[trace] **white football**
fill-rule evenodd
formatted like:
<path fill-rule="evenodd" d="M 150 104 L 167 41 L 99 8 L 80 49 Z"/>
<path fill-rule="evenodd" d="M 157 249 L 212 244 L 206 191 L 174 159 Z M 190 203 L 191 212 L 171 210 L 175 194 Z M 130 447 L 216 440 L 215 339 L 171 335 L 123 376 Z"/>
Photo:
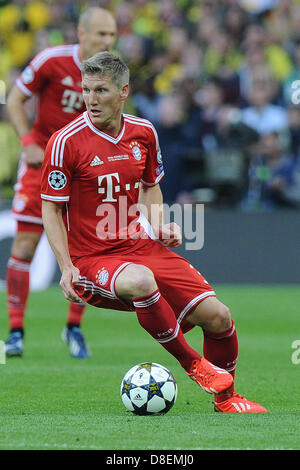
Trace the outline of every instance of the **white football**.
<path fill-rule="evenodd" d="M 122 381 L 120 392 L 123 403 L 126 409 L 136 414 L 141 415 L 163 414 L 168 412 L 175 403 L 177 396 L 177 384 L 175 379 L 171 372 L 165 367 L 156 363 L 145 362 L 134 366 L 126 373 Z"/>

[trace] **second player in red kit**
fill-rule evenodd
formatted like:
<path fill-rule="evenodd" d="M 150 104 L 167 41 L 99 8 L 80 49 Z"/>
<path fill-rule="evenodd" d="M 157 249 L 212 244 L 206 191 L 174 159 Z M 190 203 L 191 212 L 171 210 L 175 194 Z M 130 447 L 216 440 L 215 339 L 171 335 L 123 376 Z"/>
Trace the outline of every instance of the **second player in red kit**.
<path fill-rule="evenodd" d="M 86 109 L 81 91 L 81 62 L 97 52 L 112 49 L 116 39 L 116 22 L 112 15 L 106 10 L 97 7 L 87 9 L 79 16 L 78 31 L 79 44 L 49 47 L 35 56 L 21 74 L 17 80 L 9 95 L 7 105 L 11 120 L 17 131 L 23 146 L 13 204 L 13 215 L 17 222 L 17 229 L 7 268 L 7 291 L 10 334 L 5 346 L 7 357 L 23 355 L 24 347 L 23 338 L 24 334 L 26 305 L 30 289 L 29 271 L 32 260 L 43 231 L 40 192 L 41 165 L 44 157 L 44 150 L 49 139 L 53 133 L 74 119 Z M 85 304 L 81 303 L 70 303 L 66 324 L 62 334 L 63 340 L 68 344 L 71 355 L 76 358 L 84 358 L 90 356 L 80 327 Z M 37 97 L 36 116 L 31 128 L 26 112 L 25 103 L 33 95 Z"/>

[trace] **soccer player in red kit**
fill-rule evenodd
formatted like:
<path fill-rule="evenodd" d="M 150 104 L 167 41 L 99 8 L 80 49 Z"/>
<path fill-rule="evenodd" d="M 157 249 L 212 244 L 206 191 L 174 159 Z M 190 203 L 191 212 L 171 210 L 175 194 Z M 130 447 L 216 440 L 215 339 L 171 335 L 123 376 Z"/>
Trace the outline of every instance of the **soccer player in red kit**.
<path fill-rule="evenodd" d="M 85 10 L 80 16 L 78 26 L 79 44 L 50 47 L 36 55 L 19 77 L 8 98 L 7 106 L 12 121 L 20 137 L 23 147 L 13 203 L 13 213 L 17 223 L 17 231 L 8 263 L 7 278 L 8 309 L 10 324 L 10 335 L 6 343 L 6 356 L 21 356 L 23 351 L 24 318 L 29 289 L 29 271 L 31 262 L 43 231 L 41 210 L 40 187 L 41 166 L 44 156 L 44 150 L 51 135 L 86 110 L 81 91 L 81 61 L 100 51 L 110 50 L 116 41 L 116 22 L 112 15 L 106 10 L 97 7 Z M 89 355 L 80 327 L 85 303 L 70 303 L 66 327 L 63 332 L 63 338 L 69 345 L 70 352 L 73 357 L 83 358 Z M 37 114 L 31 130 L 26 113 L 25 101 L 33 95 L 37 95 L 38 99 Z"/>
<path fill-rule="evenodd" d="M 164 175 L 158 137 L 150 121 L 122 113 L 129 92 L 129 69 L 117 56 L 108 52 L 102 52 L 83 62 L 83 96 L 88 110 L 52 136 L 47 145 L 42 171 L 41 191 L 43 222 L 51 246 L 57 258 L 62 274 L 60 284 L 66 298 L 74 301 L 83 300 L 96 307 L 135 311 L 142 327 L 169 352 L 177 359 L 190 377 L 207 392 L 214 394 L 214 404 L 216 411 L 232 413 L 252 413 L 267 412 L 264 408 L 234 391 L 234 378 L 238 352 L 237 334 L 228 308 L 217 299 L 214 290 L 205 279 L 188 261 L 168 249 L 181 244 L 181 232 L 177 223 L 164 224 L 162 216 L 162 196 L 159 184 Z M 204 355 L 202 356 L 185 341 L 184 333 L 197 325 L 201 326 L 204 333 Z M 157 239 L 151 239 L 139 224 L 139 207 L 143 208 Z"/>

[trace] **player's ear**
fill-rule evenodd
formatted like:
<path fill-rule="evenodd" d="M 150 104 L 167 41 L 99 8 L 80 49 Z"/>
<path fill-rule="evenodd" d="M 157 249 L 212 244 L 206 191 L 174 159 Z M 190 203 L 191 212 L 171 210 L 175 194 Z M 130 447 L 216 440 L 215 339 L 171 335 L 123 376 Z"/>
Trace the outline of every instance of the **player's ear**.
<path fill-rule="evenodd" d="M 84 35 L 84 30 L 82 28 L 78 27 L 77 30 L 77 35 L 79 42 L 79 44 L 82 40 Z"/>
<path fill-rule="evenodd" d="M 122 86 L 120 94 L 120 97 L 122 101 L 125 101 L 128 97 L 130 90 L 129 84 L 126 84 Z"/>

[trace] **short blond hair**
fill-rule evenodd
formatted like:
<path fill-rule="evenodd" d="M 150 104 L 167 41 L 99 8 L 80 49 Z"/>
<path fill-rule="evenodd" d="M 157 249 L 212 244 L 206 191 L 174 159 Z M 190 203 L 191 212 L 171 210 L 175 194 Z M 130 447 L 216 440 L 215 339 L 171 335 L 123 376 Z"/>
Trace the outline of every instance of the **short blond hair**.
<path fill-rule="evenodd" d="M 100 52 L 88 59 L 83 61 L 81 67 L 82 75 L 90 75 L 109 76 L 114 84 L 120 89 L 124 85 L 129 84 L 130 73 L 129 69 L 125 63 L 121 60 L 119 56 L 110 52 Z"/>

